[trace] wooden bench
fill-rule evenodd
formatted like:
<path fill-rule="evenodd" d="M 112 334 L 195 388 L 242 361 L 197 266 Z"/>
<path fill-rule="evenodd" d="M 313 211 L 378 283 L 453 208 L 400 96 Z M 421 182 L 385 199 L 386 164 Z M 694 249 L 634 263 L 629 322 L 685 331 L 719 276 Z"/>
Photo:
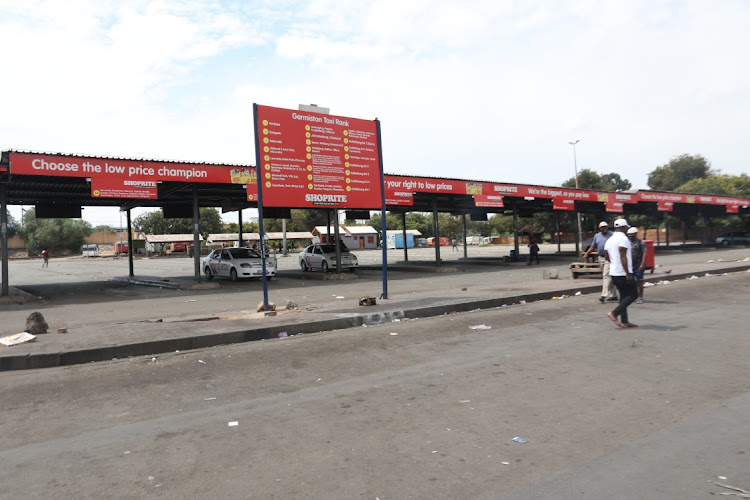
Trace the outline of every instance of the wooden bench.
<path fill-rule="evenodd" d="M 598 263 L 590 262 L 575 262 L 570 264 L 570 268 L 572 275 L 574 279 L 578 279 L 579 277 L 588 278 L 596 278 L 601 279 L 602 275 L 601 270 Z"/>

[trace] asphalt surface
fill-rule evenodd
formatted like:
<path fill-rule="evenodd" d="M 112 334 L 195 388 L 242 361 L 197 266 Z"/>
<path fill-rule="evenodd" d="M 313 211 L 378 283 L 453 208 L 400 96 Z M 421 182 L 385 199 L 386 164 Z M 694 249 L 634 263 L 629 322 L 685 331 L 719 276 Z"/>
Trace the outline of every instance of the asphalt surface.
<path fill-rule="evenodd" d="M 631 306 L 630 317 L 640 328 L 618 329 L 606 318 L 607 305 L 598 304 L 596 293 L 277 339 L 80 365 L 0 373 L 0 399 L 3 403 L 4 431 L 0 436 L 0 498 L 164 498 L 447 499 L 610 498 L 701 499 L 730 490 L 715 483 L 750 489 L 750 433 L 746 424 L 750 394 L 746 368 L 750 347 L 745 326 L 750 319 L 747 297 L 749 272 L 741 271 L 667 280 L 646 289 L 646 303 Z"/>
<path fill-rule="evenodd" d="M 136 282 L 156 286 L 142 286 L 123 281 L 127 260 L 71 258 L 51 259 L 49 268 L 42 268 L 37 260 L 11 261 L 11 272 L 15 293 L 2 304 L 1 335 L 9 335 L 23 331 L 26 318 L 33 310 L 43 313 L 51 331 L 32 342 L 0 349 L 0 371 L 75 364 L 273 338 L 283 335 L 319 332 L 505 305 L 579 293 L 599 297 L 599 279 L 573 279 L 568 268 L 573 256 L 552 254 L 557 246 L 545 245 L 541 266 L 502 262 L 510 247 L 468 247 L 469 259 L 443 246 L 441 268 L 433 265 L 434 249 L 411 250 L 409 262 L 403 262 L 403 250 L 389 250 L 388 299 L 380 299 L 383 290 L 380 251 L 358 252 L 363 269 L 338 276 L 301 272 L 295 255 L 279 258 L 280 273 L 268 285 L 270 301 L 280 309 L 276 316 L 265 316 L 256 309 L 264 301 L 260 280 L 247 280 L 237 283 L 218 279 L 196 286 L 193 282 L 191 258 L 160 258 L 136 260 Z M 654 282 L 750 268 L 749 250 L 744 247 L 729 249 L 676 250 L 657 254 L 657 269 L 646 278 Z M 377 306 L 360 308 L 358 299 L 364 295 L 378 298 Z M 297 309 L 283 309 L 289 301 L 297 305 Z"/>

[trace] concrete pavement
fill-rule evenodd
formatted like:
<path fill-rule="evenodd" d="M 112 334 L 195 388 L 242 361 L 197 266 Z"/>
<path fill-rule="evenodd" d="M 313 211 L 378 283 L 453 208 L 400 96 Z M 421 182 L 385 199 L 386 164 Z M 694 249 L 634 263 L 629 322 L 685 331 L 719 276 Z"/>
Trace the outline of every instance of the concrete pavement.
<path fill-rule="evenodd" d="M 3 335 L 15 334 L 23 328 L 23 319 L 35 309 L 46 316 L 51 333 L 38 336 L 35 341 L 11 347 L 0 346 L 0 370 L 14 370 L 66 365 L 178 351 L 300 334 L 364 326 L 410 318 L 435 316 L 456 312 L 497 307 L 558 297 L 591 294 L 590 301 L 598 298 L 601 287 L 598 279 L 572 279 L 568 267 L 572 256 L 542 255 L 543 265 L 506 264 L 486 249 L 485 254 L 462 260 L 462 254 L 448 252 L 441 273 L 429 272 L 430 266 L 425 262 L 396 263 L 389 271 L 388 299 L 379 299 L 376 306 L 360 307 L 357 299 L 364 295 L 379 296 L 382 290 L 381 273 L 375 269 L 379 252 L 368 253 L 371 263 L 361 258 L 370 269 L 357 272 L 358 279 L 329 282 L 309 279 L 320 275 L 297 271 L 294 257 L 282 261 L 280 275 L 269 283 L 270 299 L 281 309 L 274 317 L 258 313 L 252 308 L 263 299 L 258 281 L 235 284 L 216 280 L 203 289 L 193 289 L 190 275 L 158 274 L 158 269 L 178 264 L 189 269 L 192 261 L 139 263 L 138 268 L 155 272 L 136 276 L 138 281 L 155 285 L 162 283 L 176 289 L 156 292 L 133 291 L 136 285 L 110 282 L 118 277 L 103 278 L 107 271 L 86 269 L 95 283 L 91 291 L 82 286 L 73 261 L 68 267 L 72 272 L 57 271 L 62 276 L 72 275 L 73 285 L 48 285 L 58 295 L 22 304 L 15 302 L 22 290 L 0 305 L 4 318 Z M 750 270 L 750 251 L 742 248 L 676 252 L 657 256 L 660 265 L 654 274 L 646 274 L 646 280 L 654 283 L 705 275 Z M 103 296 L 101 286 L 107 293 L 117 289 L 130 296 L 118 302 Z M 282 307 L 291 299 L 299 308 L 286 310 Z M 558 275 L 559 279 L 545 279 L 544 270 Z M 59 327 L 67 327 L 67 333 L 55 333 Z M 39 290 L 32 284 L 18 288 Z"/>

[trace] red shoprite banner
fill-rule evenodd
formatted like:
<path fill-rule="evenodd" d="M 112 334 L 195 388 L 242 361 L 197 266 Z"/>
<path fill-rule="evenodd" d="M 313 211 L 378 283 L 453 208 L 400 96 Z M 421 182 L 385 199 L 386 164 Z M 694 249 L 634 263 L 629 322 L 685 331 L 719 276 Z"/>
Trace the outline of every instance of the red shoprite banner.
<path fill-rule="evenodd" d="M 148 161 L 91 157 L 10 152 L 11 173 L 15 175 L 35 175 L 91 178 L 96 179 L 154 181 L 164 181 L 243 184 L 255 182 L 255 169 L 251 167 L 170 162 Z"/>
<path fill-rule="evenodd" d="M 476 207 L 488 207 L 503 208 L 504 206 L 503 197 L 496 195 L 474 195 L 474 202 Z"/>
<path fill-rule="evenodd" d="M 264 206 L 293 208 L 330 207 L 372 209 L 381 207 L 382 203 L 376 122 L 337 116 L 257 105 L 257 134 L 259 142 L 259 164 Z"/>
<path fill-rule="evenodd" d="M 104 178 L 91 178 L 91 189 L 92 197 L 131 199 L 158 199 L 157 181 L 128 180 Z"/>

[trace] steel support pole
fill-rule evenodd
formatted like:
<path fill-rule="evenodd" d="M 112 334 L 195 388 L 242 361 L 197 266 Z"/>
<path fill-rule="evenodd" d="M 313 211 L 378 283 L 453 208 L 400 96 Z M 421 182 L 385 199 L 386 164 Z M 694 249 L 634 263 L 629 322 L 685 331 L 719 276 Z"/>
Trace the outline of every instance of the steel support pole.
<path fill-rule="evenodd" d="M 437 196 L 433 194 L 433 223 L 434 235 L 435 250 L 436 266 L 439 267 L 441 266 L 440 250 L 439 227 L 437 205 Z"/>
<path fill-rule="evenodd" d="M 467 233 L 466 214 L 462 214 L 463 237 L 463 248 L 464 258 L 466 259 L 468 258 L 467 251 L 468 246 L 467 243 Z"/>
<path fill-rule="evenodd" d="M 404 258 L 407 263 L 408 261 L 408 246 L 407 242 L 406 223 L 406 212 L 402 212 L 402 233 L 404 248 Z"/>
<path fill-rule="evenodd" d="M 193 204 L 193 246 L 194 268 L 194 280 L 197 284 L 201 282 L 200 255 L 201 254 L 200 247 L 199 218 L 200 218 L 198 198 L 198 186 L 194 183 L 192 184 Z"/>
<path fill-rule="evenodd" d="M 285 257 L 287 254 L 287 244 L 286 223 L 286 219 L 282 219 L 282 237 L 283 253 L 282 253 Z"/>
<path fill-rule="evenodd" d="M 517 209 L 517 205 L 516 200 L 513 200 L 512 206 L 513 212 L 513 217 L 514 239 L 514 250 L 515 256 L 517 261 L 520 255 L 519 241 L 518 222 Z"/>
<path fill-rule="evenodd" d="M 127 208 L 126 215 L 126 222 L 128 234 L 128 239 L 127 237 L 128 245 L 129 274 L 130 277 L 134 277 L 134 259 L 133 257 L 134 253 L 132 233 L 131 214 L 131 210 Z"/>
<path fill-rule="evenodd" d="M 340 241 L 339 218 L 339 213 L 338 209 L 333 210 L 334 218 L 334 239 L 336 262 L 336 272 L 340 275 L 342 271 L 341 262 L 341 248 L 339 243 Z"/>
<path fill-rule="evenodd" d="M 2 256 L 1 260 L 2 274 L 2 290 L 0 295 L 5 296 L 9 296 L 9 269 L 8 265 L 9 253 L 7 237 L 7 186 L 3 182 L 0 186 L 0 235 Z"/>
<path fill-rule="evenodd" d="M 242 210 L 241 208 L 238 212 L 238 235 L 239 243 L 238 243 L 240 247 L 244 247 L 243 223 L 243 217 Z"/>

